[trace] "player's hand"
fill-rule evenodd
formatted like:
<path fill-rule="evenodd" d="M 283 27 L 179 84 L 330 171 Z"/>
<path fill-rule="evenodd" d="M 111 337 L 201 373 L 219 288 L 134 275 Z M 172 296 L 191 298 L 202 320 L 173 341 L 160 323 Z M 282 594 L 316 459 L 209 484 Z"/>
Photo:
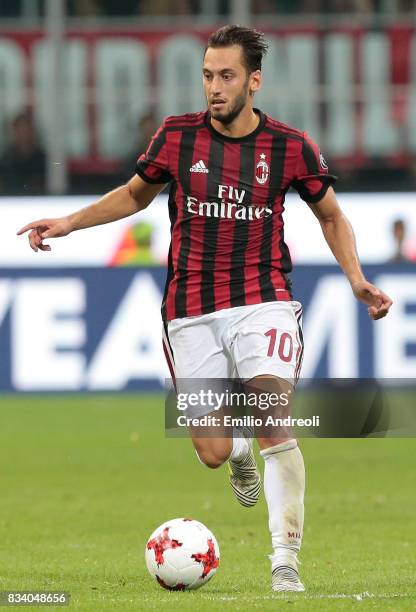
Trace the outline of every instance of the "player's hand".
<path fill-rule="evenodd" d="M 61 218 L 49 219 L 43 219 L 29 223 L 22 228 L 17 233 L 17 235 L 21 235 L 27 231 L 31 230 L 28 236 L 30 246 L 36 253 L 38 250 L 45 251 L 50 251 L 51 249 L 50 245 L 42 243 L 44 239 L 66 236 L 72 231 L 72 228 L 69 220 L 66 216 Z"/>
<path fill-rule="evenodd" d="M 352 289 L 356 298 L 368 305 L 368 312 L 370 317 L 374 320 L 380 319 L 386 316 L 393 302 L 387 295 L 372 284 L 364 280 L 352 284 Z"/>

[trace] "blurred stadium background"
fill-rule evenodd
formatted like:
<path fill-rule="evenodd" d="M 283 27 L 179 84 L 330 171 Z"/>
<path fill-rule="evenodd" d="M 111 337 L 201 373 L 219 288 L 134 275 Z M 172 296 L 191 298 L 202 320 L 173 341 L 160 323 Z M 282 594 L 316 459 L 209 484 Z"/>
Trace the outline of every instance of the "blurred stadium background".
<path fill-rule="evenodd" d="M 296 296 L 305 303 L 306 376 L 346 376 L 413 377 L 416 370 L 416 203 L 416 2 L 400 0 L 207 0 L 123 0 L 0 0 L 0 206 L 3 222 L 3 247 L 0 254 L 0 346 L 2 353 L 0 389 L 10 391 L 159 389 L 166 372 L 159 341 L 159 309 L 169 235 L 164 194 L 142 216 L 78 234 L 54 243 L 52 254 L 34 254 L 14 235 L 17 228 L 35 217 L 61 215 L 86 203 L 134 175 L 135 163 L 163 116 L 204 109 L 200 69 L 206 35 L 221 24 L 232 22 L 252 24 L 266 31 L 271 48 L 264 65 L 265 86 L 256 103 L 271 115 L 308 132 L 320 145 L 332 172 L 340 177 L 337 187 L 340 200 L 355 229 L 360 255 L 369 275 L 396 299 L 391 317 L 372 326 L 364 310 L 355 303 L 322 238 L 318 224 L 293 193 L 288 196 L 286 237 L 296 267 L 293 276 Z"/>

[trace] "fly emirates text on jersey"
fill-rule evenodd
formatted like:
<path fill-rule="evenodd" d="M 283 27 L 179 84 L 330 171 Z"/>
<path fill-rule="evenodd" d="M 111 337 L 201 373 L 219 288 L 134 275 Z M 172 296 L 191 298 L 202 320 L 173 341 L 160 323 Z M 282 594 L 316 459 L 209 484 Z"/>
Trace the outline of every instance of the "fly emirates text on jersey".
<path fill-rule="evenodd" d="M 259 219 L 270 216 L 273 211 L 268 205 L 262 206 L 254 204 L 243 204 L 245 194 L 245 190 L 239 190 L 234 187 L 220 184 L 218 187 L 218 197 L 221 201 L 213 201 L 207 202 L 199 201 L 196 197 L 188 195 L 186 197 L 187 210 L 191 214 L 202 216 L 229 219 L 246 220 L 250 221 Z M 236 201 L 229 201 L 232 199 Z"/>

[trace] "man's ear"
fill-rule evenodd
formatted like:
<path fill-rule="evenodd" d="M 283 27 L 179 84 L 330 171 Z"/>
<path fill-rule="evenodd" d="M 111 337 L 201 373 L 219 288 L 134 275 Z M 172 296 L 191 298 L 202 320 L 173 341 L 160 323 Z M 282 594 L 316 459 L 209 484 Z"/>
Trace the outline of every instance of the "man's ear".
<path fill-rule="evenodd" d="M 255 70 L 250 76 L 250 84 L 249 88 L 252 95 L 261 88 L 262 84 L 262 74 L 260 70 Z"/>

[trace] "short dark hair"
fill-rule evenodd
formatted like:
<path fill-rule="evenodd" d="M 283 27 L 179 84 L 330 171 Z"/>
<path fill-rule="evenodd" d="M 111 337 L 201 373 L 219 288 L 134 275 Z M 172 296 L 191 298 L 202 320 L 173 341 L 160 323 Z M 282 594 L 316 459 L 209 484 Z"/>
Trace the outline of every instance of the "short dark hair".
<path fill-rule="evenodd" d="M 226 25 L 211 34 L 208 40 L 204 55 L 208 48 L 218 48 L 236 45 L 241 46 L 245 65 L 248 72 L 250 73 L 257 70 L 261 70 L 262 66 L 262 60 L 268 49 L 268 45 L 263 33 L 252 28 L 236 25 Z"/>

